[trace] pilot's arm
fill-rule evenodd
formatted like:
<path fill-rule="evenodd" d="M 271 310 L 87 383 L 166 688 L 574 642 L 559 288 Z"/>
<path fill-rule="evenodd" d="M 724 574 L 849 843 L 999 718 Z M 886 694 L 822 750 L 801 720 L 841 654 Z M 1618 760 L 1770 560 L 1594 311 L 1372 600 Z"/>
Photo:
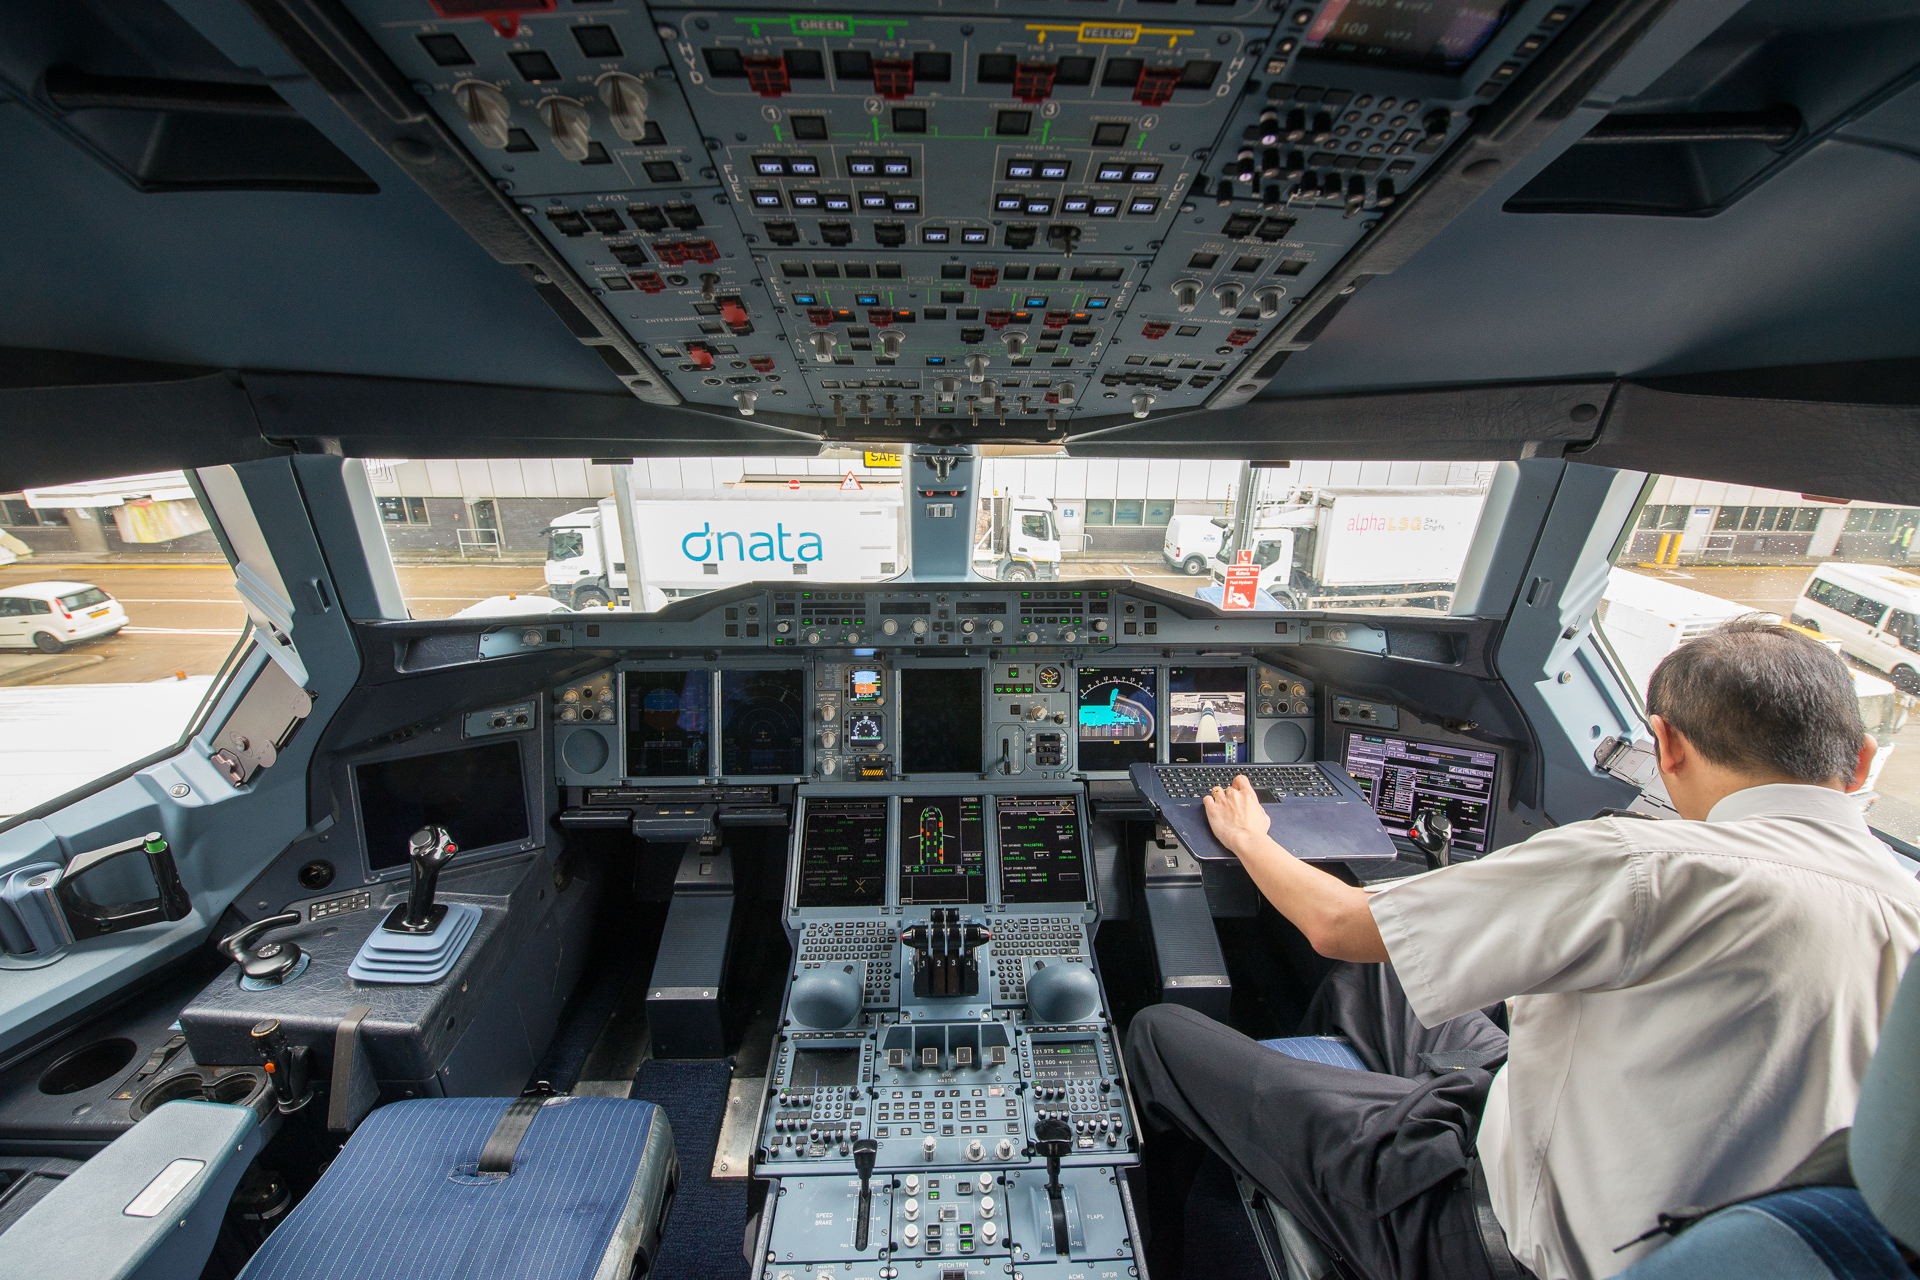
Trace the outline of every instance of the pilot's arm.
<path fill-rule="evenodd" d="M 1231 787 L 1216 787 L 1203 801 L 1214 835 L 1240 859 L 1262 894 L 1304 934 L 1317 953 L 1333 959 L 1367 963 L 1388 961 L 1388 952 L 1369 906 L 1369 893 L 1296 858 L 1268 835 L 1270 818 L 1245 775 L 1235 777 Z"/>

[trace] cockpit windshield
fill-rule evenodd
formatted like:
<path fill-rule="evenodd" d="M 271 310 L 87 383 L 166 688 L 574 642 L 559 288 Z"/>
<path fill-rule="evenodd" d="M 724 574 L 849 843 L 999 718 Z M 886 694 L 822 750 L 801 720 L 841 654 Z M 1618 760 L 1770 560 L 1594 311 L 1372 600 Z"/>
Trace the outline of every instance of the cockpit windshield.
<path fill-rule="evenodd" d="M 414 617 L 501 615 L 626 606 L 630 596 L 625 538 L 632 537 L 641 568 L 642 609 L 746 582 L 882 582 L 907 575 L 911 560 L 900 450 L 831 449 L 811 458 L 651 457 L 618 467 L 583 459 L 365 460 L 383 527 Z M 1339 462 L 1071 457 L 1058 449 L 989 448 L 977 460 L 970 560 L 975 576 L 1010 583 L 1130 578 L 1231 609 L 1446 613 L 1494 473 L 1493 463 Z M 617 498 L 623 479 L 634 519 L 623 532 Z"/>

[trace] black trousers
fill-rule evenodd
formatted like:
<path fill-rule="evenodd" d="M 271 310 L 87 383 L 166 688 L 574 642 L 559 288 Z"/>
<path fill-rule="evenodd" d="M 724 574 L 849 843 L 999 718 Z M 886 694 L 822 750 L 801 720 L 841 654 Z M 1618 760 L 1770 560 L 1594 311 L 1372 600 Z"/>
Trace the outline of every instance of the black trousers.
<path fill-rule="evenodd" d="M 1145 1250 L 1152 1280 L 1180 1280 L 1186 1196 L 1208 1150 L 1288 1210 L 1356 1274 L 1372 1280 L 1494 1280 L 1475 1216 L 1467 1170 L 1494 1065 L 1505 1058 L 1506 1036 L 1486 1016 L 1474 1013 L 1431 1030 L 1419 1026 L 1389 965 L 1338 965 L 1313 1000 L 1299 1034 L 1345 1036 L 1369 1069 L 1363 1072 L 1288 1057 L 1185 1007 L 1164 1004 L 1146 1009 L 1132 1023 L 1125 1056 L 1144 1131 Z M 1486 1067 L 1431 1070 L 1421 1054 L 1481 1060 Z"/>

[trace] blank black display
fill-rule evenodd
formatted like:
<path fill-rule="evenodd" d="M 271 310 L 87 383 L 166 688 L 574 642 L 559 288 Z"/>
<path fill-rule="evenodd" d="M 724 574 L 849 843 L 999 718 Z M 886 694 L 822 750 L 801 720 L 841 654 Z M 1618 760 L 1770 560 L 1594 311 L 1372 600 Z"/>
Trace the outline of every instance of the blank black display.
<path fill-rule="evenodd" d="M 901 712 L 901 771 L 910 775 L 941 773 L 979 773 L 983 765 L 983 668 L 906 668 L 900 670 Z"/>
<path fill-rule="evenodd" d="M 861 1053 L 860 1047 L 796 1049 L 794 1065 L 790 1079 L 790 1087 L 807 1088 L 849 1086 L 859 1084 Z"/>
<path fill-rule="evenodd" d="M 885 903 L 887 862 L 887 809 L 885 800 L 809 800 L 805 813 L 796 904 L 800 908 L 879 906 Z"/>
<path fill-rule="evenodd" d="M 701 776 L 708 772 L 711 673 L 705 670 L 633 671 L 623 674 L 627 705 L 625 777 L 676 777 Z"/>
<path fill-rule="evenodd" d="M 408 840 L 417 831 L 432 824 L 446 828 L 459 850 L 468 851 L 525 840 L 530 832 L 519 745 L 515 742 L 499 742 L 440 753 L 362 764 L 354 768 L 370 868 L 377 871 L 407 864 Z"/>

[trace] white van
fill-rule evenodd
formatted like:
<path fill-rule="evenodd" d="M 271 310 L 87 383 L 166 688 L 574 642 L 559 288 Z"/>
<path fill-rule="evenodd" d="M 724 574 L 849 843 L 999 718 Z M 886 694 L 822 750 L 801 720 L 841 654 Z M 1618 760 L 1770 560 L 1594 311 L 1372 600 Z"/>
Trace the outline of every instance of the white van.
<path fill-rule="evenodd" d="M 1838 639 L 1845 653 L 1883 672 L 1903 693 L 1920 694 L 1920 576 L 1889 566 L 1824 563 L 1816 568 L 1795 605 L 1792 622 Z"/>
<path fill-rule="evenodd" d="M 1226 521 L 1218 517 L 1188 514 L 1174 516 L 1170 519 L 1163 544 L 1163 557 L 1171 567 L 1195 577 L 1207 571 L 1209 560 L 1221 551 L 1226 532 Z"/>
<path fill-rule="evenodd" d="M 68 581 L 40 581 L 0 589 L 0 647 L 37 648 L 46 653 L 58 653 L 74 642 L 114 634 L 127 625 L 128 619 L 119 602 L 92 584 Z"/>

